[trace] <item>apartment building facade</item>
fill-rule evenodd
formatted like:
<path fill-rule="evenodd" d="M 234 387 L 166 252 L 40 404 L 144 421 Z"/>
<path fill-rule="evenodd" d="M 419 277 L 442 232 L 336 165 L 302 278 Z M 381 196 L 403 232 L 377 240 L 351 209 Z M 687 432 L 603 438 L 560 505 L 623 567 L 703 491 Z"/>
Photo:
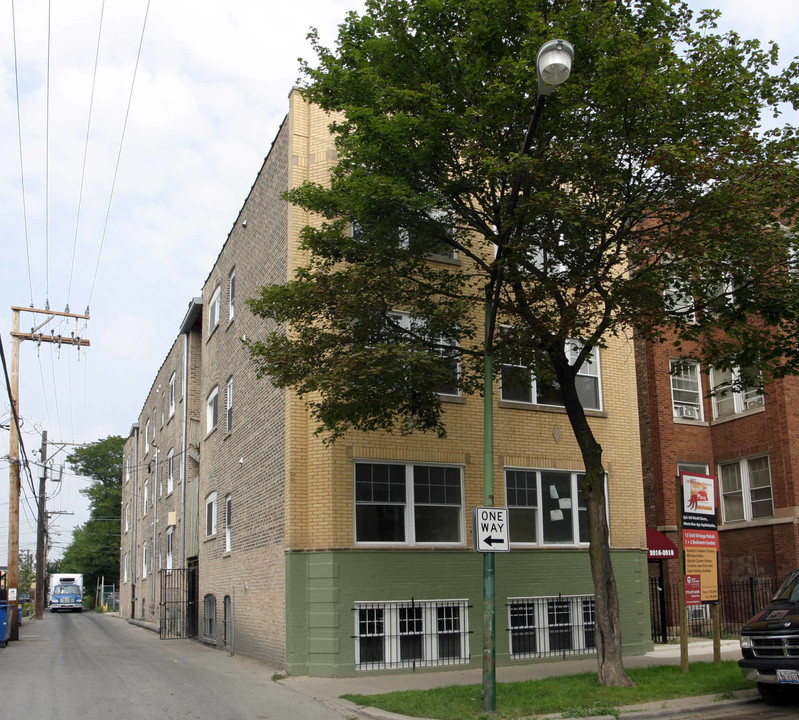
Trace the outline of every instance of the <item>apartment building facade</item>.
<path fill-rule="evenodd" d="M 641 406 L 642 456 L 648 525 L 676 539 L 678 511 L 677 476 L 681 470 L 716 476 L 717 490 L 721 581 L 730 581 L 745 578 L 783 578 L 799 564 L 799 409 L 799 378 L 786 378 L 767 383 L 763 392 L 756 387 L 733 389 L 739 369 L 723 370 L 685 361 L 669 343 L 638 343 L 636 350 Z M 667 572 L 676 583 L 677 560 L 669 561 Z"/>
<path fill-rule="evenodd" d="M 448 437 L 352 432 L 329 446 L 320 439 L 304 401 L 256 376 L 245 343 L 262 337 L 269 327 L 250 313 L 244 301 L 265 285 L 285 282 L 306 259 L 299 245 L 300 229 L 316 220 L 280 199 L 283 191 L 311 178 L 323 183 L 336 160 L 327 116 L 293 90 L 287 116 L 244 205 L 153 386 L 125 450 L 125 461 L 140 470 L 129 495 L 140 498 L 138 533 L 123 530 L 122 555 L 139 555 L 133 563 L 142 572 L 143 542 L 161 578 L 189 570 L 188 606 L 196 607 L 196 636 L 208 644 L 267 660 L 293 674 L 334 675 L 425 666 L 478 667 L 482 661 L 482 556 L 472 549 L 471 509 L 483 504 L 482 398 L 462 395 L 455 386 L 442 394 Z M 594 605 L 580 482 L 583 463 L 566 416 L 556 397 L 520 367 L 503 369 L 495 391 L 495 503 L 509 508 L 511 551 L 496 556 L 497 662 L 503 664 L 593 652 Z M 634 351 L 624 338 L 610 338 L 581 377 L 590 422 L 604 450 L 612 554 L 619 590 L 625 654 L 643 653 L 650 645 L 644 508 Z M 176 504 L 176 527 L 187 536 L 171 569 L 159 564 L 148 545 L 169 529 L 169 494 L 157 507 L 143 505 L 144 471 L 154 452 L 144 429 L 178 360 L 193 368 L 186 407 L 185 455 L 186 502 Z M 148 576 L 123 574 L 123 606 L 164 628 L 169 615 L 168 581 L 157 586 L 148 567 Z M 155 443 L 159 457 L 171 440 L 168 421 Z M 188 343 L 196 352 L 181 360 L 181 349 Z M 459 262 L 450 256 L 430 262 Z"/>

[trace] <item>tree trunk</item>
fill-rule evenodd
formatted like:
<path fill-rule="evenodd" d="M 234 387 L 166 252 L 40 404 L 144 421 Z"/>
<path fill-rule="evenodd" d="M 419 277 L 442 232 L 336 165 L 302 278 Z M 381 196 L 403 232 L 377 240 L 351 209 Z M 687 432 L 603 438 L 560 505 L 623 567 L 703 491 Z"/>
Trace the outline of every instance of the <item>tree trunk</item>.
<path fill-rule="evenodd" d="M 634 684 L 624 669 L 622 660 L 618 594 L 610 553 L 608 525 L 606 511 L 605 472 L 602 462 L 602 449 L 588 423 L 576 390 L 575 376 L 565 353 L 549 353 L 554 366 L 571 426 L 580 448 L 585 468 L 585 475 L 582 486 L 588 515 L 590 544 L 589 551 L 591 568 L 595 591 L 595 636 L 598 670 L 598 681 L 601 685 L 627 687 Z"/>

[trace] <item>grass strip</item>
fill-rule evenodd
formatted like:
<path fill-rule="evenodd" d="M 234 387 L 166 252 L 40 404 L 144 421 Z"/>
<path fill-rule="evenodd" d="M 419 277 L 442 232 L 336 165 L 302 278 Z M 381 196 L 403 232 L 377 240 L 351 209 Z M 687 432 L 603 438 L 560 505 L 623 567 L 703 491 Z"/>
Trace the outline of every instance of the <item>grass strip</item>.
<path fill-rule="evenodd" d="M 632 669 L 627 672 L 636 684 L 633 688 L 604 687 L 597 684 L 596 672 L 497 685 L 497 713 L 494 718 L 526 718 L 561 712 L 566 717 L 588 717 L 594 715 L 618 715 L 618 707 L 674 698 L 716 694 L 724 696 L 733 691 L 754 687 L 743 678 L 736 661 L 725 661 L 719 666 L 709 663 L 691 663 L 689 673 L 681 674 L 679 666 L 669 665 Z M 409 716 L 445 720 L 465 720 L 485 718 L 482 708 L 481 685 L 463 685 L 415 691 L 401 691 L 377 695 L 345 695 L 341 697 L 360 705 L 375 707 Z"/>

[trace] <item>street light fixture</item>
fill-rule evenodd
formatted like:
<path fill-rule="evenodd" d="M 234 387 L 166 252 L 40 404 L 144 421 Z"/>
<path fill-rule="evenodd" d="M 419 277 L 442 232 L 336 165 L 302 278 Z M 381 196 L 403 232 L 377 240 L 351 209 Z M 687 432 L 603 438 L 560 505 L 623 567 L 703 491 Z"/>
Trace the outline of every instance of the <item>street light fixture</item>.
<path fill-rule="evenodd" d="M 497 269 L 491 294 L 486 298 L 485 313 L 484 369 L 483 377 L 484 403 L 484 462 L 483 499 L 486 506 L 494 506 L 493 399 L 493 340 L 506 251 L 505 246 L 498 246 L 495 260 Z M 546 42 L 540 49 L 537 56 L 538 97 L 521 151 L 522 156 L 529 151 L 546 98 L 569 77 L 575 49 L 567 40 L 557 39 Z M 495 617 L 495 565 L 493 552 L 484 552 L 483 557 L 483 650 L 482 707 L 484 712 L 496 712 Z M 520 171 L 516 176 L 511 191 L 507 213 L 509 217 L 515 214 L 522 182 L 522 175 Z"/>
<path fill-rule="evenodd" d="M 572 62 L 574 58 L 574 49 L 570 42 L 560 39 L 547 41 L 540 49 L 537 56 L 537 62 L 538 94 L 546 96 L 550 95 L 558 85 L 562 84 L 570 75 Z"/>

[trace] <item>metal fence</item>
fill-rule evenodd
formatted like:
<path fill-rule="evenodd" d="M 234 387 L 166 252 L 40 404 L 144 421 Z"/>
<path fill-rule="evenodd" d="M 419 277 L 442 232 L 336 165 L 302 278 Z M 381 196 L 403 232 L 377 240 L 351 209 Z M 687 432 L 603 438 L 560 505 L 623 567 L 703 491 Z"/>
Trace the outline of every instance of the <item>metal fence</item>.
<path fill-rule="evenodd" d="M 738 635 L 743 624 L 767 604 L 780 586 L 780 580 L 776 578 L 760 578 L 751 577 L 736 579 L 719 585 L 721 630 L 722 634 Z M 676 584 L 664 588 L 659 578 L 649 578 L 649 589 L 652 638 L 654 642 L 665 643 L 679 636 L 679 591 Z M 713 634 L 711 609 L 710 605 L 695 605 L 688 607 L 688 634 L 692 637 L 709 637 Z"/>
<path fill-rule="evenodd" d="M 469 647 L 468 606 L 467 600 L 417 600 L 413 598 L 407 601 L 369 602 L 357 602 L 354 606 L 356 670 L 424 667 L 468 663 L 470 655 Z"/>

